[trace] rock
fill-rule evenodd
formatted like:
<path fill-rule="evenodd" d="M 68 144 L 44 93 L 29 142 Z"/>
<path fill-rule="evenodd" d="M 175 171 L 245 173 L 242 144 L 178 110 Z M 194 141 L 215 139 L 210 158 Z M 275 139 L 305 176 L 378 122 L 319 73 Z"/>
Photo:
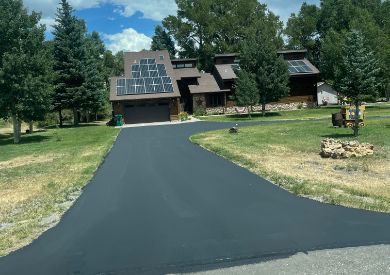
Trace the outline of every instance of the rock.
<path fill-rule="evenodd" d="M 320 155 L 324 158 L 342 159 L 347 158 L 357 157 L 361 157 L 374 154 L 374 147 L 372 144 L 364 143 L 361 144 L 357 141 L 350 141 L 344 142 L 329 138 L 321 141 L 321 150 Z"/>

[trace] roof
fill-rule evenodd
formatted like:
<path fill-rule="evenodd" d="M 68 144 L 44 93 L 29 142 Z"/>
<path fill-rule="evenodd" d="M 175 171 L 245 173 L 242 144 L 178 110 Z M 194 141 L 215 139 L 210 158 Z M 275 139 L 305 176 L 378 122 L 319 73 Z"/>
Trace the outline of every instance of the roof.
<path fill-rule="evenodd" d="M 226 91 L 224 90 L 220 90 L 219 86 L 216 81 L 214 77 L 214 76 L 209 73 L 202 73 L 200 78 L 198 80 L 198 84 L 200 85 L 189 85 L 190 93 L 192 94 L 211 93 L 216 93 Z"/>
<path fill-rule="evenodd" d="M 227 53 L 225 54 L 215 54 L 214 58 L 215 56 L 215 58 L 224 57 L 234 57 L 239 55 L 236 53 Z"/>
<path fill-rule="evenodd" d="M 173 71 L 173 75 L 176 80 L 179 80 L 183 78 L 197 78 L 201 77 L 201 73 L 199 72 L 197 68 L 182 68 L 178 69 L 174 69 Z"/>
<path fill-rule="evenodd" d="M 290 76 L 301 76 L 312 75 L 316 75 L 320 74 L 320 72 L 310 61 L 305 58 L 304 59 L 290 60 L 286 60 L 286 62 L 296 61 L 300 61 L 305 63 L 305 64 L 311 71 L 292 73 L 290 70 Z"/>
<path fill-rule="evenodd" d="M 236 79 L 237 77 L 233 69 L 232 64 L 222 64 L 218 65 L 215 65 L 215 68 L 222 79 L 223 80 L 227 80 Z"/>
<path fill-rule="evenodd" d="M 180 59 L 173 59 L 170 61 L 175 62 L 184 62 L 188 61 L 193 62 L 198 60 L 195 58 L 182 58 Z"/>
<path fill-rule="evenodd" d="M 306 49 L 303 49 L 299 50 L 280 50 L 276 53 L 281 54 L 296 53 L 307 53 L 307 50 Z"/>
<path fill-rule="evenodd" d="M 125 75 L 110 78 L 110 101 L 125 101 L 145 99 L 175 98 L 180 97 L 179 89 L 175 80 L 174 72 L 169 54 L 167 50 L 161 51 L 151 51 L 129 52 L 124 52 L 124 61 Z M 126 88 L 122 88 L 128 90 L 129 88 L 127 85 L 128 79 L 133 81 L 132 66 L 140 64 L 141 59 L 155 59 L 155 64 L 158 66 L 164 65 L 167 77 L 171 78 L 172 85 L 169 89 L 173 88 L 173 92 L 166 92 L 154 93 L 146 93 L 118 95 L 117 92 L 117 79 L 126 79 Z M 160 71 L 159 71 L 157 78 L 161 78 Z M 165 89 L 166 85 L 163 85 L 162 89 Z M 148 77 L 154 79 L 156 76 L 153 77 Z M 145 91 L 147 86 L 145 84 Z M 144 76 L 140 76 L 141 79 Z M 159 85 L 155 83 L 154 85 Z M 170 83 L 166 83 L 170 85 Z"/>

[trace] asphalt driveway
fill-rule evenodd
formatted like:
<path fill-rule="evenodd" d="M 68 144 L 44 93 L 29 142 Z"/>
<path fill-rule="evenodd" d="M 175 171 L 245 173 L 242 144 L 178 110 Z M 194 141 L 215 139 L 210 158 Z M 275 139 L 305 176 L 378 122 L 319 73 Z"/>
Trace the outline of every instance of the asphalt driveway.
<path fill-rule="evenodd" d="M 150 273 L 155 274 L 197 271 L 223 265 L 235 265 L 241 262 L 258 261 L 272 257 L 285 257 L 296 253 L 327 248 L 336 248 L 390 243 L 390 215 L 327 205 L 292 195 L 255 175 L 189 142 L 188 137 L 193 133 L 229 126 L 224 124 L 201 122 L 181 125 L 132 128 L 122 130 L 115 145 L 102 166 L 77 202 L 63 218 L 59 225 L 45 233 L 37 240 L 27 247 L 0 259 L 0 274 L 129 274 Z"/>

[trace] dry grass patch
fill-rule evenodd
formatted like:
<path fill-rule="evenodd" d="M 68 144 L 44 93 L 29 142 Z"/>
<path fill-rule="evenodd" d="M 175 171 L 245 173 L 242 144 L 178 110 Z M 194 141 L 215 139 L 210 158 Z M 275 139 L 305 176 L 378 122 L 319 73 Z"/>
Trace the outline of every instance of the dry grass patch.
<path fill-rule="evenodd" d="M 376 145 L 376 155 L 368 157 L 344 160 L 324 159 L 319 156 L 320 142 L 322 138 L 333 135 L 342 139 L 353 139 L 349 136 L 351 129 L 333 129 L 325 122 L 306 122 L 280 125 L 262 125 L 240 129 L 240 133 L 236 135 L 228 134 L 226 130 L 215 131 L 194 136 L 190 139 L 206 148 L 215 152 L 256 173 L 267 178 L 276 184 L 298 195 L 309 197 L 322 201 L 352 207 L 363 208 L 371 210 L 390 212 L 390 160 L 389 155 L 390 149 L 389 130 L 390 119 L 370 120 L 369 126 L 362 131 L 361 141 L 370 142 Z"/>
<path fill-rule="evenodd" d="M 0 255 L 4 255 L 31 242 L 43 232 L 56 224 L 81 193 L 81 189 L 86 185 L 110 148 L 117 135 L 118 130 L 104 126 L 91 126 L 78 128 L 56 129 L 24 136 L 20 145 L 13 145 L 11 136 L 0 135 Z"/>

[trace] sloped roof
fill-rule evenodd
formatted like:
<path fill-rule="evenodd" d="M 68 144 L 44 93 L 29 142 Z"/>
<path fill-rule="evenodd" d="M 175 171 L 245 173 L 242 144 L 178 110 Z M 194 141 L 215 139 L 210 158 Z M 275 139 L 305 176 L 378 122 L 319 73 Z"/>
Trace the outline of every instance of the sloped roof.
<path fill-rule="evenodd" d="M 304 58 L 305 59 L 298 59 L 290 60 L 286 60 L 287 62 L 296 61 L 300 61 L 304 63 L 310 70 L 311 71 L 297 72 L 291 72 L 290 70 L 290 76 L 299 76 L 312 75 L 316 75 L 320 74 L 320 72 L 308 59 Z"/>
<path fill-rule="evenodd" d="M 220 90 L 219 86 L 216 81 L 214 77 L 214 76 L 209 73 L 202 73 L 200 78 L 198 80 L 199 85 L 189 85 L 190 93 L 192 94 L 211 93 L 216 93 L 226 91 L 224 90 Z"/>
<path fill-rule="evenodd" d="M 201 73 L 199 72 L 197 68 L 182 68 L 178 69 L 174 69 L 172 75 L 176 78 L 174 79 L 179 80 L 183 78 L 197 78 L 201 77 Z"/>
<path fill-rule="evenodd" d="M 220 65 L 215 65 L 215 67 L 218 73 L 222 79 L 223 80 L 227 80 L 236 79 L 237 77 L 233 69 L 232 64 L 222 64 Z"/>

